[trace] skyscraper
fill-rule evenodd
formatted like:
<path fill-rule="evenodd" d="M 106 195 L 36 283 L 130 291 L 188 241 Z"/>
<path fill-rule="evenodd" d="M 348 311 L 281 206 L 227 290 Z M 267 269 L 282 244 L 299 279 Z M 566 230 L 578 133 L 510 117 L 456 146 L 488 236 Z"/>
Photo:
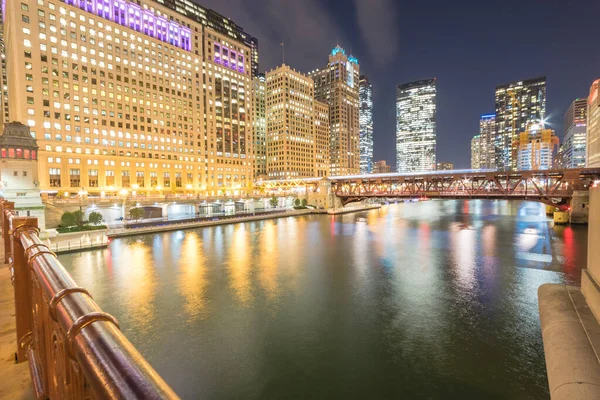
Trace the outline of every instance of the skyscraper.
<path fill-rule="evenodd" d="M 265 75 L 261 73 L 253 78 L 252 89 L 252 137 L 253 157 L 254 179 L 267 174 L 266 167 L 266 80 Z"/>
<path fill-rule="evenodd" d="M 484 169 L 495 169 L 495 126 L 496 118 L 495 114 L 485 114 L 480 116 L 480 147 L 479 168 Z"/>
<path fill-rule="evenodd" d="M 329 56 L 329 62 L 325 68 L 313 71 L 309 74 L 315 81 L 315 99 L 323 102 L 329 105 L 330 113 L 330 126 L 331 132 L 330 141 L 331 175 L 345 175 L 358 174 L 360 170 L 360 136 L 359 113 L 359 66 L 357 58 L 346 54 L 345 50 L 338 45 L 332 51 Z"/>
<path fill-rule="evenodd" d="M 527 131 L 532 124 L 543 124 L 546 110 L 546 77 L 541 77 L 497 86 L 495 93 L 495 108 L 496 112 L 495 127 L 496 131 L 495 138 L 495 165 L 498 170 L 513 170 L 517 168 L 517 154 L 513 152 L 513 143 L 519 140 L 519 133 Z"/>
<path fill-rule="evenodd" d="M 147 2 L 152 2 L 161 4 L 173 11 L 207 27 L 219 33 L 228 37 L 228 39 L 241 43 L 250 48 L 250 54 L 251 76 L 254 77 L 258 75 L 259 66 L 258 57 L 258 40 L 247 33 L 241 27 L 231 20 L 215 11 L 201 6 L 194 1 L 186 0 L 142 0 L 142 3 Z M 100 4 L 101 0 L 87 0 L 88 3 L 96 3 Z M 114 3 L 121 3 L 131 0 L 113 0 Z M 78 0 L 66 0 L 66 2 L 75 4 Z M 107 4 L 108 0 L 104 0 Z"/>
<path fill-rule="evenodd" d="M 471 141 L 471 169 L 483 169 L 482 162 L 483 155 L 482 152 L 482 139 L 481 135 L 475 135 Z"/>
<path fill-rule="evenodd" d="M 329 141 L 329 114 L 327 105 L 314 100 L 314 80 L 284 64 L 266 73 L 267 167 L 267 173 L 270 179 L 285 179 L 301 177 L 327 176 L 329 165 L 328 155 Z"/>
<path fill-rule="evenodd" d="M 39 145 L 39 186 L 44 191 L 67 193 L 82 191 L 101 196 L 112 196 L 125 191 L 135 191 L 139 194 L 179 192 L 235 196 L 246 192 L 252 187 L 251 90 L 252 49 L 224 17 L 213 23 L 216 15 L 186 1 L 68 0 L 62 1 L 6 1 L 5 32 L 11 119 L 28 124 Z"/>
<path fill-rule="evenodd" d="M 372 86 L 367 76 L 361 74 L 360 79 L 359 98 L 360 96 L 360 112 L 359 116 L 360 120 L 360 173 L 362 174 L 371 173 L 373 166 L 373 111 L 372 90 Z"/>
<path fill-rule="evenodd" d="M 564 130 L 563 143 L 561 147 L 561 163 L 563 168 L 581 168 L 585 167 L 586 161 L 586 145 L 587 107 L 587 98 L 577 99 L 573 101 L 564 117 Z"/>
<path fill-rule="evenodd" d="M 590 88 L 590 93 L 588 98 L 587 119 L 587 167 L 600 167 L 600 98 L 599 94 L 600 86 L 600 78 L 594 82 Z"/>
<path fill-rule="evenodd" d="M 390 173 L 391 171 L 391 167 L 387 162 L 386 160 L 379 160 L 381 161 L 374 162 L 373 169 L 372 173 L 377 174 L 386 173 Z"/>
<path fill-rule="evenodd" d="M 330 147 L 330 141 L 329 108 L 328 104 L 315 100 L 314 103 L 314 119 L 315 129 L 314 133 L 315 137 L 315 171 L 312 176 L 319 177 L 325 177 L 330 175 L 331 166 Z"/>
<path fill-rule="evenodd" d="M 397 86 L 396 95 L 396 117 L 397 121 L 396 138 L 397 172 L 422 172 L 434 170 L 436 165 L 436 79 L 428 79 L 408 83 Z"/>
<path fill-rule="evenodd" d="M 513 143 L 513 154 L 516 154 L 517 163 L 516 168 L 519 170 L 547 170 L 552 168 L 554 164 L 554 158 L 558 149 L 559 141 L 553 129 L 544 129 L 541 124 L 532 124 L 529 130 L 520 133 L 517 141 Z"/>

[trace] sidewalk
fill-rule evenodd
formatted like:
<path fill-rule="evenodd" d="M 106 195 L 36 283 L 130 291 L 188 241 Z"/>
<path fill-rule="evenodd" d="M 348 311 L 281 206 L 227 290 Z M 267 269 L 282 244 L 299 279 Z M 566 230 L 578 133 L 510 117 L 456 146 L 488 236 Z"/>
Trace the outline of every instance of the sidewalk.
<path fill-rule="evenodd" d="M 14 296 L 8 265 L 3 263 L 4 257 L 4 250 L 0 247 L 0 358 L 0 399 L 34 399 L 35 397 L 31 383 L 28 363 L 24 362 L 19 364 L 15 364 L 15 358 L 16 344 Z"/>

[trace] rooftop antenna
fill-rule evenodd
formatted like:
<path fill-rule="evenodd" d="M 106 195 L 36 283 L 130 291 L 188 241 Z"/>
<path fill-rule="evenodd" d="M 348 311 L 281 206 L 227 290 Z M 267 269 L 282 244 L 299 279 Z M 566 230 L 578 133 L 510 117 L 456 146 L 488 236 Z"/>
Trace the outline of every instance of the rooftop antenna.
<path fill-rule="evenodd" d="M 280 44 L 282 48 L 282 63 L 285 64 L 285 45 L 283 39 L 281 43 L 282 44 Z"/>

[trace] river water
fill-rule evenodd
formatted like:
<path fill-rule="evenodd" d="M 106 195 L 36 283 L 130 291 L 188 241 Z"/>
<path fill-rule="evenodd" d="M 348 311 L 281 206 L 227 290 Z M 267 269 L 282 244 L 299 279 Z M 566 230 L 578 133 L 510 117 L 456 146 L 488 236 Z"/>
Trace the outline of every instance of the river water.
<path fill-rule="evenodd" d="M 587 227 L 552 227 L 541 204 L 515 201 L 451 200 L 391 205 L 378 210 L 338 216 L 306 216 L 146 235 L 113 240 L 108 249 L 59 256 L 78 284 L 89 289 L 102 308 L 117 317 L 125 334 L 181 397 L 216 399 L 364 399 L 393 398 L 420 399 L 548 399 L 547 381 L 537 305 L 537 288 L 546 281 L 579 284 L 581 269 L 586 267 Z"/>

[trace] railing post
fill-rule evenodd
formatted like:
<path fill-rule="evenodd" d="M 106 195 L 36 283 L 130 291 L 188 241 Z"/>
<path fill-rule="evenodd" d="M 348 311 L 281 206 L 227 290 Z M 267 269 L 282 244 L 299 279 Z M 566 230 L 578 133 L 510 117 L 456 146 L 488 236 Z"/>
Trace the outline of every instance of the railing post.
<path fill-rule="evenodd" d="M 4 263 L 9 263 L 10 259 L 11 246 L 10 233 L 9 234 L 10 229 L 10 225 L 9 218 L 5 211 L 10 210 L 14 210 L 14 202 L 9 202 L 5 200 L 2 200 L 0 208 L 2 213 L 2 224 L 3 240 L 4 250 L 5 256 Z"/>
<path fill-rule="evenodd" d="M 14 287 L 15 309 L 17 344 L 17 362 L 24 362 L 27 358 L 27 349 L 25 345 L 28 337 L 32 331 L 32 286 L 31 273 L 28 263 L 28 259 L 20 239 L 21 234 L 26 231 L 37 231 L 37 218 L 25 217 L 12 217 L 10 225 L 12 267 L 14 275 Z"/>

